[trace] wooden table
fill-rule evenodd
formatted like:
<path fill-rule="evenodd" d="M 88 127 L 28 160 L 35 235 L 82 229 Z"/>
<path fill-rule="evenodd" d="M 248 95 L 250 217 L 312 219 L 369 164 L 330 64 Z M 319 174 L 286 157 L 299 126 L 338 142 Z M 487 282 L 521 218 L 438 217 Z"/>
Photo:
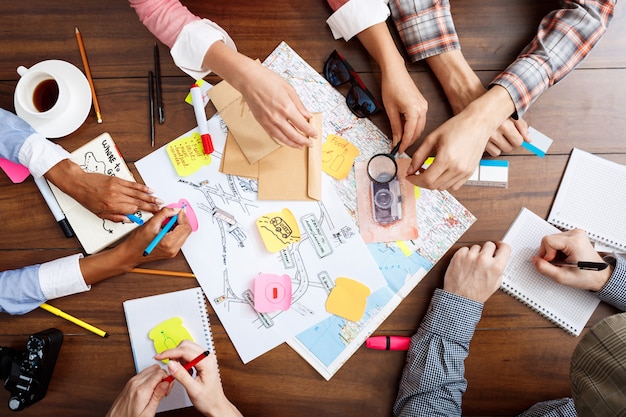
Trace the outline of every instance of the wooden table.
<path fill-rule="evenodd" d="M 80 27 L 86 46 L 104 121 L 97 125 L 93 111 L 79 130 L 57 142 L 71 151 L 102 132 L 110 132 L 131 164 L 151 152 L 148 135 L 147 73 L 152 69 L 152 47 L 156 39 L 142 26 L 125 0 L 100 1 L 82 0 L 17 2 L 4 0 L 0 4 L 2 51 L 0 55 L 0 106 L 13 111 L 13 92 L 17 81 L 16 66 L 28 66 L 45 59 L 64 59 L 83 69 L 73 29 Z M 563 82 L 546 92 L 525 116 L 529 124 L 555 139 L 548 155 L 543 160 L 521 149 L 510 155 L 509 189 L 465 187 L 453 194 L 479 219 L 455 246 L 500 239 L 522 205 L 542 216 L 547 215 L 572 147 L 579 147 L 620 163 L 626 163 L 626 148 L 623 137 L 626 125 L 626 14 L 620 2 L 611 28 L 590 57 Z M 111 336 L 105 340 L 39 309 L 20 317 L 0 315 L 0 345 L 22 348 L 28 335 L 53 326 L 63 331 L 65 338 L 46 398 L 20 415 L 24 416 L 102 416 L 126 382 L 135 372 L 121 301 L 196 286 L 194 279 L 146 276 L 132 273 L 99 283 L 90 292 L 53 301 L 54 305 L 108 331 Z M 225 392 L 246 416 L 335 416 L 390 415 L 404 361 L 404 352 L 378 352 L 361 348 L 328 383 L 285 344 L 243 366 L 216 315 L 209 310 Z M 579 339 L 570 336 L 506 294 L 498 291 L 487 303 L 466 364 L 469 387 L 463 401 L 466 415 L 515 415 L 538 401 L 569 396 L 568 372 L 570 355 Z M 241 53 L 263 60 L 283 39 L 319 72 L 332 49 L 339 49 L 378 95 L 380 71 L 357 41 L 334 41 L 325 22 L 331 11 L 323 0 L 231 1 L 224 2 L 184 1 L 191 10 L 219 22 L 234 38 Z M 506 4 L 492 0 L 454 0 L 453 12 L 465 55 L 471 65 L 485 82 L 506 66 L 533 35 L 539 19 L 557 2 L 535 0 Z M 77 239 L 65 239 L 31 179 L 15 185 L 0 173 L 0 211 L 4 217 L 0 243 L 0 269 L 5 270 L 41 262 L 82 251 Z M 195 126 L 194 116 L 183 100 L 191 80 L 174 66 L 165 46 L 160 43 L 166 123 L 155 127 L 157 148 Z M 380 327 L 379 334 L 411 335 L 418 326 L 434 289 L 440 286 L 452 249 Z M 430 103 L 427 133 L 451 115 L 443 93 L 424 63 L 410 65 L 411 74 Z M 191 271 L 181 254 L 174 259 L 147 265 L 154 268 Z M 616 311 L 602 303 L 588 325 Z M 8 393 L 0 389 L 0 414 L 5 415 Z M 385 133 L 391 132 L 384 115 L 373 119 Z M 192 407 L 171 415 L 199 415 Z"/>

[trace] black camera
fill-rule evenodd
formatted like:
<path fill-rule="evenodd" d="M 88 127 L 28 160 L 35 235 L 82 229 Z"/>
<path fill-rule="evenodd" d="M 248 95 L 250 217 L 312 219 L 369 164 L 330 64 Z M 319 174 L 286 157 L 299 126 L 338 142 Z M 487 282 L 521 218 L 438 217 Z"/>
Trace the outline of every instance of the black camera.
<path fill-rule="evenodd" d="M 396 178 L 386 183 L 380 183 L 375 181 L 371 181 L 372 204 L 372 212 L 375 221 L 382 225 L 388 225 L 402 219 L 402 199 L 399 180 Z"/>
<path fill-rule="evenodd" d="M 63 339 L 62 331 L 52 328 L 29 336 L 25 350 L 21 351 L 6 347 L 0 347 L 0 378 L 5 380 L 5 387 L 11 394 L 8 403 L 9 410 L 20 411 L 45 397 Z"/>

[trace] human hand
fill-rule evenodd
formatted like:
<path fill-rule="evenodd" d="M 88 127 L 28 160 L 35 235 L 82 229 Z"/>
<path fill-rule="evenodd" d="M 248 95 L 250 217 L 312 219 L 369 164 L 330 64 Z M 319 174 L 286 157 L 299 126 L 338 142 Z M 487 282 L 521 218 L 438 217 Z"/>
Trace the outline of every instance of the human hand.
<path fill-rule="evenodd" d="M 80 269 L 86 284 L 90 285 L 105 279 L 122 274 L 143 263 L 163 259 L 175 257 L 192 230 L 184 210 L 164 207 L 140 227 L 136 228 L 128 237 L 115 247 L 84 258 L 80 259 Z M 163 238 L 149 255 L 143 256 L 144 251 L 160 231 L 163 223 L 178 212 L 178 216 L 176 225 Z"/>
<path fill-rule="evenodd" d="M 168 393 L 170 384 L 161 380 L 167 375 L 156 363 L 140 372 L 129 380 L 122 391 L 116 399 L 106 415 L 108 417 L 150 417 L 155 416 L 157 407 L 160 402 Z"/>
<path fill-rule="evenodd" d="M 400 65 L 389 67 L 382 71 L 381 89 L 384 106 L 390 122 L 392 133 L 392 141 L 394 145 L 401 141 L 398 153 L 402 153 L 421 136 L 425 126 L 428 103 L 419 90 L 401 60 Z"/>
<path fill-rule="evenodd" d="M 150 188 L 142 184 L 99 173 L 89 173 L 84 171 L 75 163 L 67 159 L 58 163 L 45 174 L 46 178 L 67 194 L 71 196 L 81 204 L 99 217 L 117 222 L 129 221 L 126 215 L 142 210 L 153 213 L 157 212 L 162 201 L 152 195 Z"/>
<path fill-rule="evenodd" d="M 188 340 L 183 340 L 176 348 L 164 351 L 154 357 L 158 360 L 169 359 L 168 366 L 171 375 L 185 388 L 194 407 L 205 416 L 242 416 L 235 406 L 228 400 L 223 391 L 216 356 L 212 353 L 207 357 L 199 362 L 195 366 L 197 373 L 195 380 L 180 363 L 188 363 L 206 350 L 197 344 Z"/>
<path fill-rule="evenodd" d="M 482 303 L 486 302 L 489 298 L 500 286 L 502 279 L 502 274 L 511 251 L 510 246 L 503 242 L 485 242 L 482 247 L 474 244 L 471 248 L 465 247 L 458 250 L 454 255 L 444 277 L 444 290 Z"/>
<path fill-rule="evenodd" d="M 549 263 L 557 258 L 558 252 L 562 252 L 566 257 L 565 262 L 589 261 L 594 262 L 604 262 L 601 256 L 596 252 L 584 231 L 580 229 L 573 229 L 566 232 L 545 236 L 542 240 L 538 255 L 533 257 L 532 261 L 537 271 L 559 283 L 573 287 L 587 290 L 600 291 L 608 281 L 614 268 L 610 265 L 603 271 L 582 270 L 578 268 L 556 266 Z"/>
<path fill-rule="evenodd" d="M 523 141 L 530 142 L 527 122 L 521 118 L 517 120 L 509 117 L 490 135 L 485 150 L 492 156 L 498 156 L 503 153 L 507 153 L 520 146 Z M 457 83 L 450 86 L 445 86 L 444 88 L 452 109 L 455 115 L 460 113 L 472 102 L 487 92 L 486 88 L 482 84 L 473 72 L 465 75 L 470 81 L 466 83 Z"/>
<path fill-rule="evenodd" d="M 316 130 L 308 121 L 312 116 L 301 101 L 295 89 L 286 81 L 276 73 L 255 61 L 250 61 L 247 70 L 241 73 L 243 80 L 237 82 L 237 87 L 246 101 L 255 118 L 268 134 L 284 144 L 292 147 L 299 148 L 312 145 L 312 139 L 318 135 Z"/>
<path fill-rule="evenodd" d="M 488 136 L 485 132 L 481 132 L 481 128 L 466 118 L 463 113 L 450 119 L 428 135 L 414 154 L 407 170 L 407 180 L 417 186 L 429 189 L 445 190 L 450 188 L 454 190 L 459 189 L 473 173 L 478 165 L 482 156 Z M 436 153 L 436 156 L 433 163 L 425 171 L 418 173 L 427 158 Z"/>

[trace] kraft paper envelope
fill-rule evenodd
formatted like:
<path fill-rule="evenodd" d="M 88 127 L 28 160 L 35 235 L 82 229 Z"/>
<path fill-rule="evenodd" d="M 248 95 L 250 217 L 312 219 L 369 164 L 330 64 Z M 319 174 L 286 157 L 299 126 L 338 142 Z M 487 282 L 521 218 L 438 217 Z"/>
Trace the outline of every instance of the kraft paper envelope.
<path fill-rule="evenodd" d="M 313 146 L 302 149 L 298 149 L 287 146 L 283 146 L 259 161 L 258 200 L 321 200 L 322 164 L 321 142 L 322 128 L 322 113 L 315 113 L 309 121 L 316 129 L 317 135 L 313 140 Z"/>
<path fill-rule="evenodd" d="M 225 145 L 221 160 L 220 171 L 225 174 L 245 177 L 250 178 L 259 178 L 259 169 L 258 162 L 250 164 L 230 131 L 227 134 Z"/>
<path fill-rule="evenodd" d="M 225 122 L 233 136 L 237 142 L 248 161 L 252 164 L 282 146 L 266 132 L 254 117 L 251 111 L 241 95 L 237 90 L 225 81 L 221 81 L 207 92 L 219 113 Z"/>

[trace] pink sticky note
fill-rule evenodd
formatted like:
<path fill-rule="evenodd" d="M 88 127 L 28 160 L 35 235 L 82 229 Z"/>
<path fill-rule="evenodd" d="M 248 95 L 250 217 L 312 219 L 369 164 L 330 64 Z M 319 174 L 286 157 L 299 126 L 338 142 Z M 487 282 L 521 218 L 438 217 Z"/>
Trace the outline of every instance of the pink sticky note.
<path fill-rule="evenodd" d="M 255 278 L 253 291 L 254 295 L 254 306 L 255 310 L 261 313 L 268 313 L 278 310 L 287 311 L 290 307 L 292 296 L 292 291 L 291 278 L 286 273 L 281 276 L 274 274 L 260 274 Z"/>
<path fill-rule="evenodd" d="M 197 231 L 199 225 L 197 217 L 190 203 L 185 199 L 181 199 L 175 203 L 168 204 L 167 207 L 174 208 L 180 208 L 185 207 L 185 213 L 189 221 L 191 228 L 193 232 Z"/>
<path fill-rule="evenodd" d="M 30 174 L 29 170 L 25 166 L 13 162 L 4 158 L 0 158 L 0 166 L 10 179 L 14 183 L 20 183 L 24 181 Z"/>

